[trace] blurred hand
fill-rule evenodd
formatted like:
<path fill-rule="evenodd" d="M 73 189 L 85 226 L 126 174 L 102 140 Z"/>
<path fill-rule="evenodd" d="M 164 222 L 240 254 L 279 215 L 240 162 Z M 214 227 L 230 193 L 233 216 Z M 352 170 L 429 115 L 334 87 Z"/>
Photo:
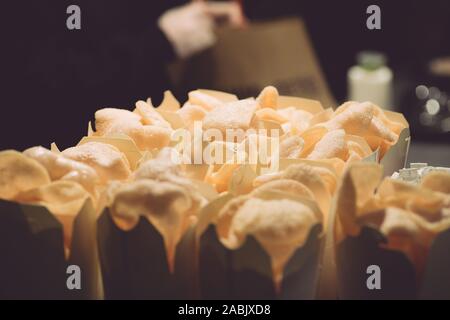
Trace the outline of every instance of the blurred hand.
<path fill-rule="evenodd" d="M 188 4 L 168 10 L 158 19 L 158 26 L 164 33 L 173 46 L 177 55 L 181 58 L 186 58 L 211 46 L 215 43 L 216 37 L 214 33 L 214 29 L 218 23 L 225 24 L 238 27 L 244 25 L 244 19 L 239 5 L 235 2 L 216 2 L 194 1 Z"/>

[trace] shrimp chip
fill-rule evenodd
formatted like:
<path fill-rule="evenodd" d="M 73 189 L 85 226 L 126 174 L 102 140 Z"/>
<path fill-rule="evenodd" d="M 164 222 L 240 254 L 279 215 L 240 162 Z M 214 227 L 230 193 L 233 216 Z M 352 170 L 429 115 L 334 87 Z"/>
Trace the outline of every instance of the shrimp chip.
<path fill-rule="evenodd" d="M 203 121 L 203 130 L 212 129 L 218 129 L 224 133 L 226 132 L 226 129 L 240 129 L 245 130 L 249 129 L 253 118 L 257 108 L 257 104 L 255 100 L 250 98 L 251 99 L 247 99 L 229 103 L 216 107 L 206 115 Z"/>
<path fill-rule="evenodd" d="M 296 164 L 293 164 L 287 167 L 284 171 L 262 175 L 256 178 L 253 183 L 256 188 L 270 182 L 282 179 L 294 180 L 302 184 L 309 189 L 314 196 L 314 197 L 326 220 L 331 203 L 331 195 L 334 190 L 336 182 L 336 176 L 329 170 L 322 166 L 322 167 L 311 165 L 304 163 L 300 163 Z"/>
<path fill-rule="evenodd" d="M 40 163 L 33 159 L 31 159 L 19 152 L 11 150 L 0 151 L 0 199 L 10 200 L 14 199 L 19 193 L 36 188 L 46 184 L 50 183 L 50 177 L 48 173 Z"/>
<path fill-rule="evenodd" d="M 300 156 L 304 146 L 304 140 L 301 138 L 297 136 L 292 136 L 290 137 L 284 138 L 280 144 L 280 148 L 279 155 L 282 158 L 289 158 L 291 159 L 300 158 Z"/>
<path fill-rule="evenodd" d="M 286 108 L 278 109 L 277 112 L 279 114 L 283 117 L 289 120 L 289 126 L 290 130 L 288 131 L 294 134 L 300 134 L 304 132 L 310 125 L 309 121 L 311 120 L 313 116 L 312 113 L 293 107 L 288 107 Z"/>
<path fill-rule="evenodd" d="M 228 191 L 232 194 L 238 195 L 250 193 L 253 189 L 253 182 L 256 177 L 257 176 L 253 166 L 249 164 L 244 164 L 235 169 L 232 174 L 229 184 Z"/>
<path fill-rule="evenodd" d="M 345 131 L 341 129 L 342 130 L 337 130 L 331 131 L 324 135 L 321 140 L 317 143 L 312 151 L 308 156 L 307 159 L 323 159 L 332 158 L 336 157 L 341 159 L 346 160 L 348 156 L 348 152 L 347 145 L 345 139 Z"/>
<path fill-rule="evenodd" d="M 99 178 L 97 172 L 92 168 L 84 163 L 72 160 L 60 154 L 51 151 L 42 147 L 38 146 L 27 149 L 23 153 L 27 156 L 37 161 L 42 165 L 43 165 L 48 172 L 52 180 L 70 180 L 78 183 L 94 196 L 96 196 L 96 192 L 95 187 L 98 182 L 99 184 Z"/>
<path fill-rule="evenodd" d="M 381 108 L 369 102 L 357 103 L 359 102 L 347 102 L 337 108 L 334 113 L 334 117 L 326 122 L 317 124 L 319 126 L 324 126 L 329 130 L 344 129 L 347 134 L 364 137 L 372 151 L 379 150 L 379 159 L 383 158 L 386 153 L 391 146 L 397 142 L 400 131 L 406 126 L 402 123 L 398 122 L 389 119 Z M 349 155 L 349 161 L 356 160 L 360 160 L 364 157 L 353 149 Z M 350 145 L 356 146 L 352 143 Z"/>
<path fill-rule="evenodd" d="M 429 221 L 433 221 L 439 219 L 441 215 L 441 209 L 450 203 L 450 198 L 446 197 L 442 194 L 437 192 L 398 180 L 392 179 L 385 179 L 380 185 L 378 189 L 378 195 L 383 201 L 387 205 L 403 208 L 414 212 L 420 215 Z"/>
<path fill-rule="evenodd" d="M 324 135 L 328 132 L 326 128 L 322 127 L 312 127 L 304 131 L 300 136 L 304 142 L 304 147 L 302 152 L 301 157 L 306 157 L 312 150 L 317 143 L 321 140 Z"/>
<path fill-rule="evenodd" d="M 136 107 L 134 111 L 133 112 L 141 116 L 141 117 L 140 121 L 145 125 L 153 125 L 165 128 L 171 128 L 170 124 L 160 115 L 152 105 L 146 102 L 140 100 L 136 102 Z"/>
<path fill-rule="evenodd" d="M 207 111 L 211 111 L 216 108 L 221 107 L 225 104 L 222 101 L 215 97 L 199 90 L 195 90 L 188 93 L 188 98 L 189 96 L 188 102 L 191 104 L 199 106 L 203 108 Z"/>
<path fill-rule="evenodd" d="M 205 178 L 206 182 L 207 182 L 213 185 L 219 193 L 222 192 L 227 191 L 232 177 L 235 170 L 241 166 L 241 165 L 234 162 L 235 161 L 230 161 L 230 162 L 223 164 L 217 172 L 212 173 Z"/>
<path fill-rule="evenodd" d="M 174 179 L 181 174 L 181 168 L 178 166 L 170 162 L 161 161 L 157 159 L 153 159 L 145 162 L 133 173 L 133 177 L 135 180 L 146 179 L 152 179 L 162 181 L 169 181 Z"/>
<path fill-rule="evenodd" d="M 155 148 L 161 148 L 169 144 L 172 131 L 167 121 L 163 119 L 159 113 L 151 109 L 152 107 L 147 104 L 139 102 L 140 109 L 145 116 L 144 119 L 140 114 L 126 110 L 109 108 L 98 110 L 95 114 L 95 122 L 97 131 L 93 134 L 99 136 L 104 136 L 118 134 L 124 134 L 131 138 L 136 144 L 140 150 L 151 150 Z M 146 125 L 143 123 L 149 123 L 151 122 L 157 125 Z"/>
<path fill-rule="evenodd" d="M 195 184 L 187 176 L 184 170 L 184 166 L 179 163 L 181 163 L 180 159 L 181 155 L 171 148 L 163 148 L 154 159 L 148 160 L 142 163 L 138 169 L 133 173 L 132 177 L 135 181 L 149 179 L 164 182 L 169 182 L 184 188 L 186 193 L 195 201 L 202 204 L 204 201 L 203 197 L 198 191 Z"/>
<path fill-rule="evenodd" d="M 258 103 L 261 108 L 269 108 L 276 109 L 278 105 L 278 99 L 279 95 L 278 91 L 275 87 L 271 86 L 266 86 L 261 92 L 257 98 Z"/>
<path fill-rule="evenodd" d="M 158 110 L 163 111 L 171 112 L 175 112 L 179 110 L 181 106 L 179 102 L 173 95 L 171 91 L 168 90 L 164 92 L 164 96 L 163 100 L 159 106 L 158 105 Z M 151 105 L 151 99 L 146 102 Z"/>
<path fill-rule="evenodd" d="M 282 177 L 286 179 L 290 179 L 295 180 L 303 184 L 310 189 L 314 196 L 325 217 L 328 214 L 331 203 L 331 195 L 329 190 L 325 181 L 320 174 L 320 170 L 316 167 L 311 166 L 304 164 L 299 164 L 297 165 L 291 165 L 283 172 Z"/>
<path fill-rule="evenodd" d="M 380 138 L 386 140 L 391 143 L 395 142 L 398 139 L 398 135 L 397 135 L 390 130 L 379 118 L 375 117 L 373 117 L 373 118 L 368 129 L 366 134 L 364 135 L 371 136 L 375 136 Z"/>
<path fill-rule="evenodd" d="M 186 194 L 188 194 L 191 198 L 200 203 L 203 203 L 203 199 L 196 189 L 195 185 L 193 183 L 185 174 L 181 167 L 181 166 L 174 164 L 169 161 L 165 161 L 160 158 L 156 158 L 145 162 L 141 166 L 133 175 L 134 181 L 149 179 L 162 182 L 168 182 L 179 186 L 185 190 Z"/>
<path fill-rule="evenodd" d="M 205 117 L 207 112 L 206 113 L 205 109 L 199 106 L 188 103 L 185 103 L 182 108 L 177 111 L 176 113 L 180 115 L 180 116 L 184 122 L 188 127 L 192 125 L 195 121 L 202 121 L 204 117 Z"/>
<path fill-rule="evenodd" d="M 141 117 L 136 113 L 134 113 L 128 110 L 112 108 L 105 108 L 99 110 L 95 112 L 95 119 L 96 135 L 106 135 L 112 133 L 111 127 L 117 122 L 136 123 L 140 124 Z"/>
<path fill-rule="evenodd" d="M 299 165 L 309 167 L 313 171 L 319 175 L 326 186 L 330 194 L 334 194 L 340 174 L 340 164 L 344 162 L 336 157 L 332 159 L 314 160 L 296 160 L 296 163 L 286 164 L 282 163 L 279 165 L 286 169 L 290 166 L 294 166 L 294 168 Z"/>
<path fill-rule="evenodd" d="M 374 113 L 376 117 L 377 117 L 382 121 L 384 125 L 388 127 L 394 134 L 399 135 L 402 130 L 406 127 L 402 122 L 396 121 L 394 121 L 399 119 L 396 119 L 392 120 L 386 115 L 389 114 L 396 114 L 391 112 L 382 110 L 379 106 L 374 105 L 375 111 Z"/>
<path fill-rule="evenodd" d="M 101 183 L 105 183 L 109 180 L 125 180 L 130 176 L 131 172 L 129 163 L 125 155 L 112 145 L 95 142 L 89 142 L 78 146 L 69 148 L 63 151 L 62 155 L 70 159 L 84 163 L 93 168 L 98 174 Z"/>
<path fill-rule="evenodd" d="M 271 108 L 263 108 L 256 111 L 256 116 L 261 120 L 273 121 L 280 124 L 284 123 L 288 121 L 288 119 L 284 117 L 279 113 L 273 109 Z"/>
<path fill-rule="evenodd" d="M 314 115 L 313 115 L 309 121 L 309 125 L 311 126 L 328 121 L 333 117 L 333 112 L 332 108 L 328 108 L 324 110 Z"/>
<path fill-rule="evenodd" d="M 351 103 L 347 104 L 345 108 L 342 112 L 338 113 L 330 120 L 320 125 L 324 126 L 330 131 L 341 129 L 344 129 L 347 134 L 359 135 L 360 136 L 365 135 L 372 122 L 374 112 L 374 108 L 372 104 L 367 102 L 365 103 Z"/>
<path fill-rule="evenodd" d="M 360 159 L 362 159 L 369 156 L 372 152 L 371 148 L 370 147 L 365 139 L 358 136 L 348 135 L 347 134 L 345 138 L 349 154 L 349 157 L 353 155 L 357 155 Z"/>

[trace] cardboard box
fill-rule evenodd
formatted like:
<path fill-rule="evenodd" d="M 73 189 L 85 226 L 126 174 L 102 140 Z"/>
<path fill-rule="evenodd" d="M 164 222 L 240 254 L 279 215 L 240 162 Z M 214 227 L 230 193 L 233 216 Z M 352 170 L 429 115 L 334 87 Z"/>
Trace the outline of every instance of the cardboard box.
<path fill-rule="evenodd" d="M 197 55 L 188 60 L 175 63 L 168 69 L 174 88 L 190 88 L 207 87 L 213 89 L 232 92 L 241 97 L 256 96 L 262 88 L 268 85 L 272 85 L 278 88 L 282 94 L 320 100 L 327 107 L 335 107 L 336 103 L 326 83 L 303 22 L 297 18 L 288 18 L 265 22 L 256 22 L 243 29 L 229 28 L 225 27 L 217 31 L 217 42 L 212 48 Z"/>

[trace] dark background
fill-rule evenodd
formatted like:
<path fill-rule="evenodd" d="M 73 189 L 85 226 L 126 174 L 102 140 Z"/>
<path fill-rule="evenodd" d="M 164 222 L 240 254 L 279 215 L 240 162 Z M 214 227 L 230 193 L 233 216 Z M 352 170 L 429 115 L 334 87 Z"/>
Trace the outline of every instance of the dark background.
<path fill-rule="evenodd" d="M 57 0 L 25 1 L 19 0 L 2 3 L 1 14 L 1 80 L 0 149 L 13 148 L 21 150 L 32 145 L 48 145 L 54 141 L 62 148 L 74 145 L 86 132 L 86 126 L 96 110 L 105 107 L 121 107 L 131 109 L 135 101 L 151 96 L 157 106 L 161 99 L 163 91 L 171 88 L 164 73 L 166 64 L 175 58 L 170 45 L 155 25 L 160 13 L 184 1 L 126 0 Z M 357 0 L 325 1 L 283 0 L 279 1 L 259 0 L 243 0 L 245 11 L 250 20 L 264 20 L 284 16 L 300 15 L 304 20 L 331 89 L 339 102 L 346 98 L 346 72 L 355 62 L 355 54 L 362 49 L 375 49 L 385 52 L 395 73 L 397 83 L 416 85 L 425 77 L 424 68 L 430 58 L 450 54 L 450 0 L 373 1 Z M 81 7 L 82 30 L 69 32 L 66 27 L 66 8 L 71 4 L 77 4 Z M 367 17 L 366 9 L 369 4 L 378 4 L 382 11 L 382 30 L 370 31 L 365 26 Z M 176 94 L 184 101 L 189 87 Z M 409 104 L 403 103 L 402 110 L 408 113 Z"/>

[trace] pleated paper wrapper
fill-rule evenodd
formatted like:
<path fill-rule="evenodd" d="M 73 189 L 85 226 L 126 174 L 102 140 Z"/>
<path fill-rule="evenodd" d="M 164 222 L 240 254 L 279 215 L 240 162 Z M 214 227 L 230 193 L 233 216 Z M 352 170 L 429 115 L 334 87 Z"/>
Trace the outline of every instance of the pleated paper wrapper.
<path fill-rule="evenodd" d="M 252 299 L 263 300 L 284 299 L 288 300 L 301 299 L 315 299 L 319 275 L 320 258 L 323 241 L 322 226 L 318 224 L 312 227 L 303 246 L 297 248 L 285 266 L 281 285 L 277 291 L 273 278 L 270 256 L 253 236 L 247 236 L 244 244 L 237 249 L 231 250 L 222 244 L 217 235 L 215 225 L 211 222 L 220 208 L 230 197 L 226 195 L 205 207 L 197 229 L 197 235 L 199 258 L 199 281 L 201 298 L 210 300 L 223 299 L 232 299 L 247 300 Z"/>
<path fill-rule="evenodd" d="M 1 285 L 0 290 L 0 296 L 5 299 L 103 299 L 103 293 L 99 267 L 96 240 L 96 214 L 91 201 L 87 199 L 74 220 L 70 250 L 70 254 L 66 257 L 64 245 L 62 224 L 58 220 L 45 206 L 22 204 L 14 202 L 0 200 L 0 253 L 1 257 L 0 270 Z M 69 265 L 77 265 L 81 272 L 81 289 L 68 290 L 67 282 L 70 275 L 66 272 Z"/>

